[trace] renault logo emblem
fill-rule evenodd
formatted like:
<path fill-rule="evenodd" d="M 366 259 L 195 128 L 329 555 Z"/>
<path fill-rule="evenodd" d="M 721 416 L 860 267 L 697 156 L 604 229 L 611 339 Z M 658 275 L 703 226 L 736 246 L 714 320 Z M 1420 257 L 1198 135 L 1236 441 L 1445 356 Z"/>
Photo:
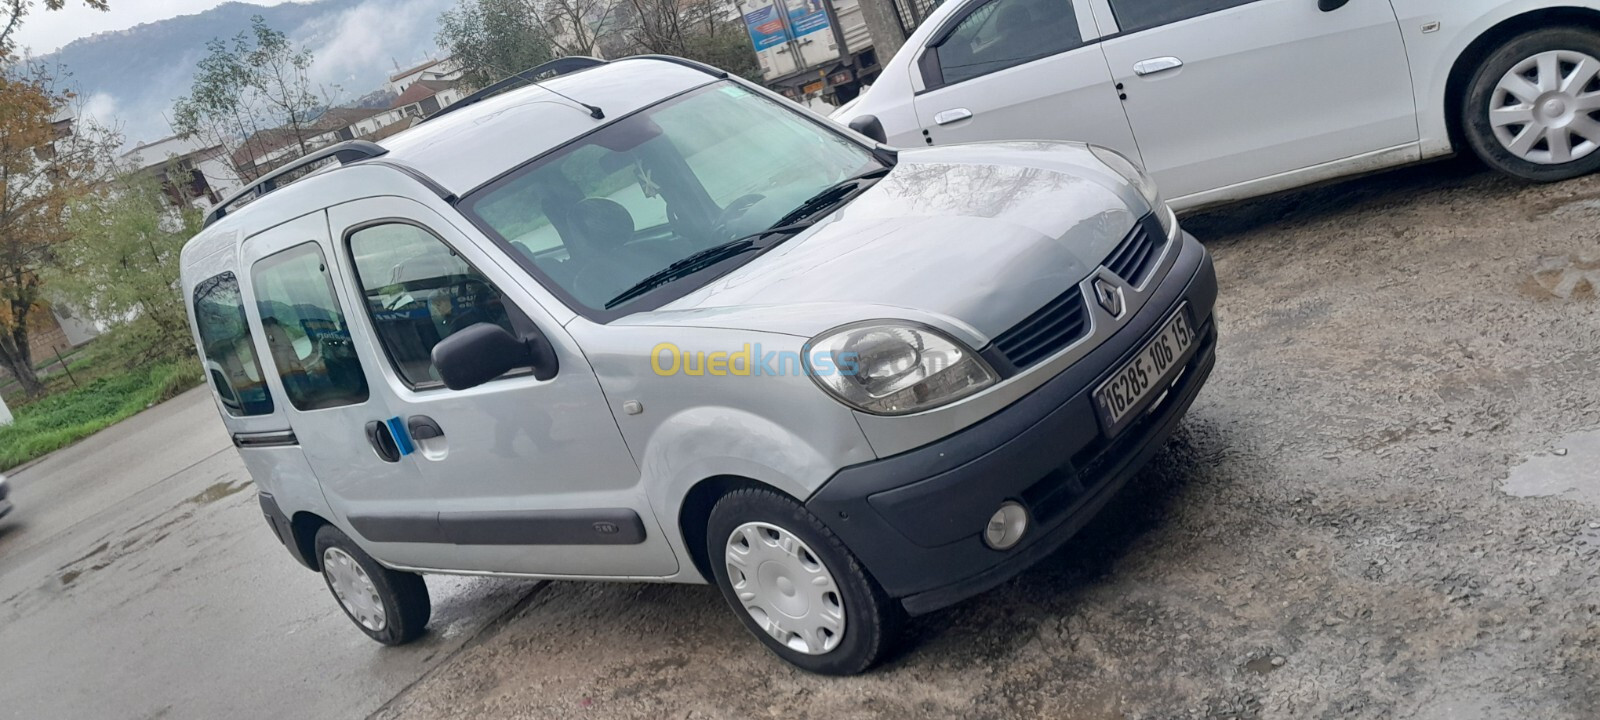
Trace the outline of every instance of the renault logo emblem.
<path fill-rule="evenodd" d="M 1113 317 L 1118 319 L 1125 311 L 1125 303 L 1122 288 L 1111 283 L 1102 278 L 1095 278 L 1092 284 L 1097 302 Z"/>

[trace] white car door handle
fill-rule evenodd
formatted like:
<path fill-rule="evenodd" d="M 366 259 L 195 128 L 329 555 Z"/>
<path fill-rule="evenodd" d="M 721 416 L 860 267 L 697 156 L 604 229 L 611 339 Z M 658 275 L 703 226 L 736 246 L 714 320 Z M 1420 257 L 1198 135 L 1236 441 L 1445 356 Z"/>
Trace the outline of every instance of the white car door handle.
<path fill-rule="evenodd" d="M 1147 76 L 1183 67 L 1183 61 L 1176 57 L 1167 56 L 1140 61 L 1134 65 L 1134 72 L 1140 76 Z"/>
<path fill-rule="evenodd" d="M 946 125 L 950 124 L 973 117 L 973 113 L 969 110 L 965 108 L 957 108 L 939 112 L 934 117 L 935 123 L 939 125 Z"/>

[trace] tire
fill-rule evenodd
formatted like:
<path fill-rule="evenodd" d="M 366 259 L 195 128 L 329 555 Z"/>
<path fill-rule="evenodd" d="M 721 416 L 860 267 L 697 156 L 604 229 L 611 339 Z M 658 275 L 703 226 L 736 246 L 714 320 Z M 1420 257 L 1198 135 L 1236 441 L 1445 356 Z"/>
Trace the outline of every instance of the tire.
<path fill-rule="evenodd" d="M 333 525 L 323 525 L 315 535 L 315 550 L 322 576 L 335 600 L 357 628 L 379 643 L 392 646 L 409 643 L 422 635 L 431 614 L 431 605 L 425 582 L 420 575 L 390 569 L 382 566 Z M 370 582 L 370 597 L 375 596 L 376 602 L 353 600 L 348 603 L 341 595 L 341 586 L 346 595 L 359 586 L 349 582 L 364 575 Z M 384 617 L 377 619 L 372 611 L 380 608 Z M 361 573 L 351 572 L 352 563 Z"/>
<path fill-rule="evenodd" d="M 1546 73 L 1557 86 L 1576 68 L 1569 61 L 1585 56 L 1600 63 L 1600 33 L 1577 27 L 1562 26 L 1536 30 L 1512 38 L 1487 57 L 1473 75 L 1459 111 L 1461 125 L 1468 144 L 1483 162 L 1502 173 L 1534 182 L 1552 182 L 1574 178 L 1600 170 L 1600 137 L 1589 137 L 1565 130 L 1575 122 L 1587 125 L 1586 118 L 1600 128 L 1600 110 L 1580 110 L 1572 97 L 1600 92 L 1600 78 L 1592 79 L 1581 87 L 1570 88 L 1570 93 L 1544 91 L 1530 102 L 1501 88 L 1502 81 L 1517 67 L 1534 72 L 1533 84 L 1537 90 L 1540 75 L 1536 58 L 1556 52 L 1559 61 L 1556 73 Z M 1490 117 L 1491 109 L 1531 107 L 1534 124 L 1505 123 L 1498 128 Z M 1560 161 L 1559 149 L 1551 146 L 1546 125 L 1558 125 L 1553 131 L 1563 133 L 1572 149 L 1570 160 Z M 1525 137 L 1530 140 L 1543 137 L 1520 154 L 1506 144 Z M 1567 113 L 1552 115 L 1557 108 L 1567 108 Z M 1591 129 L 1590 134 L 1600 135 L 1600 129 Z"/>
<path fill-rule="evenodd" d="M 818 518 L 789 497 L 768 489 L 741 489 L 722 497 L 713 508 L 708 519 L 707 548 L 715 582 L 743 624 L 779 657 L 801 669 L 824 675 L 853 675 L 865 671 L 886 657 L 896 646 L 905 617 L 902 607 L 888 596 L 844 544 L 826 528 Z M 752 597 L 775 599 L 777 604 L 765 603 L 773 612 L 748 610 L 735 581 Z M 735 546 L 748 547 L 753 538 L 756 543 L 740 569 L 732 559 Z M 794 630 L 805 630 L 809 622 L 814 631 L 810 638 L 821 643 L 804 652 L 790 644 L 806 645 L 807 640 Z M 782 642 L 757 619 L 758 612 L 768 618 L 788 639 Z M 791 603 L 802 603 L 809 613 L 803 616 L 782 614 L 794 607 Z M 821 616 L 837 612 L 837 624 Z"/>

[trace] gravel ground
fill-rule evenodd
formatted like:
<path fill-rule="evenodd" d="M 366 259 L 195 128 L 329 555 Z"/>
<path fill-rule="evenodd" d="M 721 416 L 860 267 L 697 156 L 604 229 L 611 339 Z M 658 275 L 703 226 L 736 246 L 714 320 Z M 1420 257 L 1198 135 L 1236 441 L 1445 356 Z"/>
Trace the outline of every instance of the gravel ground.
<path fill-rule="evenodd" d="M 1600 177 L 1547 186 L 1525 186 L 1454 161 L 1281 197 L 1188 219 L 1185 224 L 1214 251 L 1222 286 L 1220 359 L 1216 373 L 1171 445 L 1077 541 L 1034 570 L 989 594 L 913 622 L 904 653 L 866 677 L 832 680 L 789 669 L 752 640 L 709 587 L 556 583 L 539 586 L 488 629 L 382 709 L 377 717 L 904 718 L 1595 718 L 1600 706 L 1600 282 Z"/>

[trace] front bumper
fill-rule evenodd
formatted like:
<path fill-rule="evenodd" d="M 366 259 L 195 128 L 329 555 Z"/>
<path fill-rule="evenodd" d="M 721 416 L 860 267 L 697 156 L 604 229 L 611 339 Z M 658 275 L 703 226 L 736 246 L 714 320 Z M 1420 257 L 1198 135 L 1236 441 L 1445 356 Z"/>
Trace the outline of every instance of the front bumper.
<path fill-rule="evenodd" d="M 909 613 L 919 614 L 945 607 L 1002 584 L 1060 547 L 1090 520 L 1166 442 L 1208 378 L 1215 361 L 1216 330 L 1213 313 L 1218 284 L 1208 252 L 1186 233 L 1178 259 L 1147 303 L 1122 330 L 1066 370 L 1011 406 L 953 435 L 913 451 L 839 470 L 806 504 L 851 549 L 891 597 L 899 598 Z M 1093 406 L 1092 390 L 1137 353 L 1183 302 L 1187 302 L 1198 340 L 1193 353 L 1167 395 L 1114 438 L 1104 436 Z M 1007 551 L 991 550 L 980 538 L 990 516 L 1007 499 L 1027 506 L 1032 525 L 1021 543 Z M 953 542 L 926 544 L 930 529 L 960 528 L 966 534 Z"/>

